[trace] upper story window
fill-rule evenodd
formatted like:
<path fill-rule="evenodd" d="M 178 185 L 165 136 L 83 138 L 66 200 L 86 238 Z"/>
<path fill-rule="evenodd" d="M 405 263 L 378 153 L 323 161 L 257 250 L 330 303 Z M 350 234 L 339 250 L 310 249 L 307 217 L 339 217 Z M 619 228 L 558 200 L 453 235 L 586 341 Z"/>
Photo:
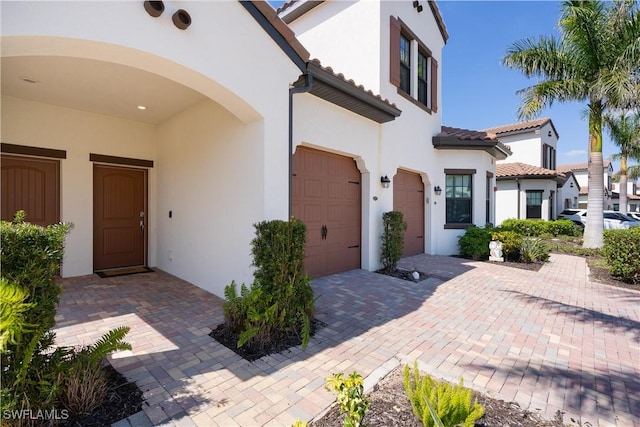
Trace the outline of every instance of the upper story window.
<path fill-rule="evenodd" d="M 542 159 L 543 157 L 542 167 L 547 169 L 556 170 L 556 149 L 551 146 L 547 144 L 543 144 L 543 152 Z"/>
<path fill-rule="evenodd" d="M 437 111 L 437 72 L 438 62 L 432 55 L 431 51 L 419 39 L 401 20 L 392 16 L 390 30 L 390 82 L 398 88 L 398 93 L 430 113 Z"/>
<path fill-rule="evenodd" d="M 400 89 L 410 94 L 411 84 L 411 50 L 410 41 L 402 35 L 400 37 Z"/>

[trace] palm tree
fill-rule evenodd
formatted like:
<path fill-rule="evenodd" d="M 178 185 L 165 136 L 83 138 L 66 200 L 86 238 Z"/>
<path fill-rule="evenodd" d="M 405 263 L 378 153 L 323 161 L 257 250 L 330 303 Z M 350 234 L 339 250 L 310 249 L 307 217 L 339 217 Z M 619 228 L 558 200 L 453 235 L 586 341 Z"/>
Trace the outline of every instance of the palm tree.
<path fill-rule="evenodd" d="M 620 149 L 620 153 L 611 157 L 620 161 L 619 181 L 620 185 L 619 200 L 620 211 L 625 214 L 627 210 L 627 180 L 630 175 L 634 178 L 637 166 L 630 173 L 627 163 L 630 158 L 640 159 L 640 109 L 632 115 L 628 115 L 625 111 L 620 115 L 607 114 L 603 117 L 605 125 L 608 129 L 612 140 Z"/>
<path fill-rule="evenodd" d="M 550 106 L 556 101 L 561 103 L 574 101 L 587 103 L 589 136 L 588 193 L 588 212 L 584 238 L 584 247 L 601 247 L 603 243 L 603 229 L 604 187 L 602 141 L 602 116 L 605 109 L 626 107 L 637 102 L 640 83 L 640 15 L 636 2 L 632 0 L 624 0 L 611 3 L 599 1 L 576 0 L 563 2 L 559 22 L 560 38 L 544 37 L 523 40 L 512 44 L 503 60 L 505 66 L 522 71 L 528 78 L 535 77 L 540 80 L 533 85 L 519 91 L 522 101 L 518 111 L 521 119 L 529 119 L 539 114 L 543 108 Z"/>

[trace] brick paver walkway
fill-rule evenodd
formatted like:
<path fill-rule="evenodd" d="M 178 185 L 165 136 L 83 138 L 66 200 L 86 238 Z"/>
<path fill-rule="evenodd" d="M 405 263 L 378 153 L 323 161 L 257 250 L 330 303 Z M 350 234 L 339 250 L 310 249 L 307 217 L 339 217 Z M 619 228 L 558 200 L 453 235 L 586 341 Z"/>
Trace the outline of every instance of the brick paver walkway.
<path fill-rule="evenodd" d="M 308 420 L 321 414 L 330 404 L 334 396 L 323 388 L 325 378 L 333 373 L 357 371 L 367 378 L 367 388 L 396 364 L 418 360 L 422 368 L 434 376 L 455 381 L 462 375 L 466 385 L 501 399 L 514 401 L 551 419 L 558 410 L 565 411 L 565 422 L 578 421 L 596 426 L 640 426 L 640 293 L 588 282 L 583 258 L 555 254 L 539 273 L 442 256 L 421 255 L 401 260 L 401 266 L 426 272 L 434 277 L 416 284 L 360 270 L 347 272 L 315 280 L 317 318 L 327 324 L 312 339 L 306 351 L 298 348 L 249 363 L 206 335 L 222 321 L 222 300 L 163 272 L 106 279 L 90 276 L 63 280 L 64 291 L 57 318 L 58 342 L 69 345 L 88 344 L 111 328 L 124 324 L 132 327 L 127 338 L 134 350 L 115 355 L 111 363 L 121 372 L 138 383 L 145 395 L 144 412 L 118 423 L 118 427 L 131 425 L 240 426 L 268 425 L 289 426 L 297 419 Z"/>

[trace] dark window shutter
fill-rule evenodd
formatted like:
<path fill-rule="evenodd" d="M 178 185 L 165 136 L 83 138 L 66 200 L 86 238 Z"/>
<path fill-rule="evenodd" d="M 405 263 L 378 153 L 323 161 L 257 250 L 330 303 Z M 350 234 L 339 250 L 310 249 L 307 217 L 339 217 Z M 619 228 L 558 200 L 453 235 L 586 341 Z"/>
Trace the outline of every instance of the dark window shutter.
<path fill-rule="evenodd" d="M 438 83 L 437 79 L 438 67 L 438 62 L 432 56 L 431 61 L 431 110 L 436 113 L 438 109 L 437 101 L 438 95 Z"/>
<path fill-rule="evenodd" d="M 400 82 L 400 42 L 401 26 L 399 21 L 391 15 L 390 20 L 390 83 L 399 88 Z"/>

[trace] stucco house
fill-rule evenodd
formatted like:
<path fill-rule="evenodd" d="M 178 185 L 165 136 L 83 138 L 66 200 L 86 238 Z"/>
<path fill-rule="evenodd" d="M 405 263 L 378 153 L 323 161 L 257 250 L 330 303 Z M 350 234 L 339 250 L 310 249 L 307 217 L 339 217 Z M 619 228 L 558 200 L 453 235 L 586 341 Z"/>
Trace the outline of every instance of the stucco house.
<path fill-rule="evenodd" d="M 307 224 L 307 270 L 315 277 L 355 268 L 379 269 L 383 211 L 402 210 L 407 224 L 405 253 L 457 254 L 457 237 L 470 225 L 494 222 L 495 163 L 511 154 L 494 134 L 443 127 L 441 123 L 441 54 L 449 35 L 435 3 L 423 1 L 303 1 L 287 4 L 277 12 L 263 1 L 51 2 L 2 2 L 2 217 L 9 218 L 17 208 L 25 208 L 29 220 L 43 224 L 64 221 L 75 225 L 68 237 L 62 275 L 72 277 L 107 269 L 140 265 L 156 267 L 219 295 L 230 281 L 252 282 L 250 247 L 256 221 L 297 217 Z"/>
<path fill-rule="evenodd" d="M 557 170 L 562 173 L 572 172 L 576 178 L 580 186 L 580 189 L 578 199 L 578 208 L 583 209 L 587 209 L 588 193 L 588 163 L 576 163 L 572 164 L 558 165 Z M 613 195 L 613 186 L 612 177 L 614 171 L 610 160 L 603 160 L 603 171 L 604 185 L 605 185 L 603 197 L 604 197 L 604 210 L 613 210 L 613 205 L 612 197 Z"/>
<path fill-rule="evenodd" d="M 535 120 L 499 126 L 484 130 L 495 135 L 513 152 L 511 156 L 498 161 L 496 171 L 496 225 L 509 218 L 550 220 L 557 218 L 558 209 L 572 199 L 572 190 L 579 191 L 574 176 L 568 177 L 556 170 L 556 153 L 559 135 L 550 117 Z M 565 183 L 568 190 L 564 191 Z"/>
<path fill-rule="evenodd" d="M 637 180 L 631 180 L 629 179 L 627 183 L 627 212 L 640 212 L 640 185 Z M 621 191 L 619 182 L 612 182 L 612 196 L 613 210 L 620 211 L 620 205 L 619 201 L 620 197 L 620 191 Z"/>

